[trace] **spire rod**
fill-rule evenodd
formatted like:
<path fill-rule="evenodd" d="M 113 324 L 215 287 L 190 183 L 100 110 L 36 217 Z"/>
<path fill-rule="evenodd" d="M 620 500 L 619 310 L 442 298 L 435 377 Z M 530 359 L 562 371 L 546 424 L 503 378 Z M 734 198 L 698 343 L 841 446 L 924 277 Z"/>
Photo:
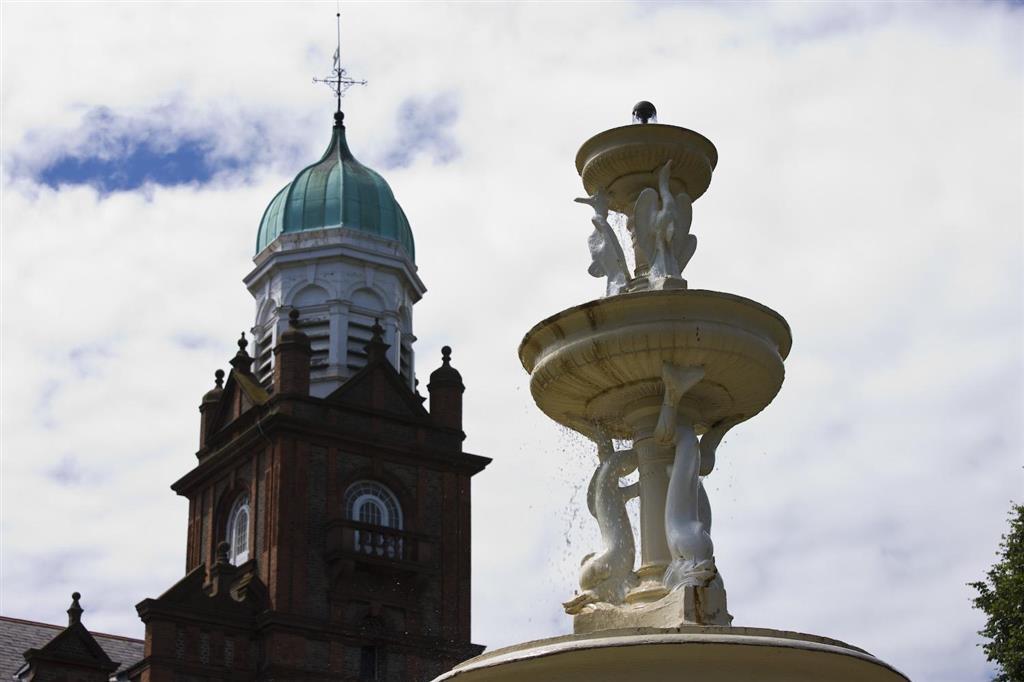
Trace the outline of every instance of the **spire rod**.
<path fill-rule="evenodd" d="M 335 66 L 336 70 L 340 63 L 340 0 L 337 0 L 336 23 L 336 43 Z M 341 90 L 339 88 L 336 94 L 336 99 L 337 103 L 336 108 L 337 113 L 341 111 Z"/>
<path fill-rule="evenodd" d="M 336 28 L 337 46 L 333 58 L 333 66 L 329 75 L 323 78 L 313 78 L 313 82 L 326 84 L 335 95 L 337 104 L 336 115 L 341 114 L 341 99 L 345 92 L 353 85 L 366 85 L 368 81 L 354 79 L 349 77 L 346 70 L 341 66 L 340 57 L 340 5 L 336 14 Z"/>

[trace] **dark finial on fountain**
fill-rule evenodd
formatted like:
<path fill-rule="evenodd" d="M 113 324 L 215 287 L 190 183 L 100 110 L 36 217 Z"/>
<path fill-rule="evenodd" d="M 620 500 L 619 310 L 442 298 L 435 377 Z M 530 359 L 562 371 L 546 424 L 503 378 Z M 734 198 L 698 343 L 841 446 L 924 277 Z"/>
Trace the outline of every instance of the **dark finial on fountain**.
<path fill-rule="evenodd" d="M 633 122 L 642 124 L 653 123 L 657 123 L 657 111 L 654 105 L 648 101 L 640 101 L 634 106 L 632 114 Z"/>

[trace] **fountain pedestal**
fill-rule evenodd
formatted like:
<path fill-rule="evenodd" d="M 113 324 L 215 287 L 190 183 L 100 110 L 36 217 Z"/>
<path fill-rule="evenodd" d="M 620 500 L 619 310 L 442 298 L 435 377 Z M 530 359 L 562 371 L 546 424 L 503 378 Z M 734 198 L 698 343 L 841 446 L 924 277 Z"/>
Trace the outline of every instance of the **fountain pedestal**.
<path fill-rule="evenodd" d="M 531 376 L 531 392 L 539 408 L 551 418 L 592 438 L 598 430 L 609 436 L 632 440 L 639 470 L 640 527 L 640 564 L 623 603 L 597 602 L 569 607 L 576 633 L 626 626 L 671 627 L 687 624 L 730 624 L 721 580 L 688 585 L 677 593 L 664 581 L 666 571 L 676 559 L 669 542 L 673 529 L 684 526 L 667 511 L 677 446 L 673 443 L 658 442 L 657 429 L 665 411 L 665 367 L 696 368 L 701 378 L 688 387 L 671 410 L 700 434 L 736 424 L 760 412 L 778 392 L 784 377 L 783 361 L 791 346 L 789 327 L 780 315 L 760 304 L 738 296 L 702 290 L 647 290 L 608 297 L 570 308 L 542 321 L 527 333 L 520 347 L 520 359 Z M 713 448 L 705 448 L 701 460 L 708 474 L 713 466 Z M 701 522 L 710 531 L 710 507 Z"/>
<path fill-rule="evenodd" d="M 664 501 L 667 497 L 669 479 L 668 470 L 673 458 L 672 450 L 655 442 L 654 433 L 661 407 L 661 400 L 657 398 L 639 399 L 624 410 L 623 419 L 633 438 L 633 446 L 637 453 L 639 478 L 641 561 L 636 573 L 640 583 L 626 595 L 625 602 L 633 604 L 653 602 L 665 596 L 667 591 L 662 583 L 664 573 L 671 561 L 671 555 L 666 541 Z M 574 618 L 574 632 L 583 632 L 601 629 L 609 625 L 589 625 L 584 614 L 580 614 Z"/>

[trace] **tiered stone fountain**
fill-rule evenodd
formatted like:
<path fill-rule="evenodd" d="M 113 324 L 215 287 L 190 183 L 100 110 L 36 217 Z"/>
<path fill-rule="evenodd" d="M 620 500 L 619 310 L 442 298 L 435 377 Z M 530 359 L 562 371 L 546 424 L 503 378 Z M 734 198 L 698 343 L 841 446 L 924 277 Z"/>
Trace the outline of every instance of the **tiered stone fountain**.
<path fill-rule="evenodd" d="M 702 135 L 680 127 L 656 124 L 654 105 L 643 101 L 634 109 L 634 124 L 605 131 L 584 142 L 575 160 L 588 197 L 576 200 L 594 208 L 590 274 L 606 279 L 606 296 L 565 310 L 537 324 L 526 334 L 519 351 L 537 405 L 552 419 L 590 438 L 596 443 L 598 464 L 588 487 L 588 506 L 600 529 L 604 547 L 583 560 L 578 594 L 563 605 L 573 620 L 574 634 L 496 650 L 467 661 L 439 679 L 466 682 L 506 680 L 718 680 L 895 682 L 907 678 L 869 654 L 842 642 L 798 633 L 733 626 L 711 539 L 711 507 L 701 479 L 713 472 L 717 447 L 729 429 L 761 412 L 779 392 L 791 343 L 790 327 L 778 313 L 752 300 L 729 294 L 689 288 L 681 273 L 697 247 L 691 231 L 692 203 L 707 190 L 718 158 L 714 145 Z M 609 220 L 609 212 L 624 214 L 636 261 L 631 268 Z M 625 502 L 639 497 L 640 564 Z M 624 486 L 621 479 L 639 469 L 639 482 Z M 630 450 L 614 450 L 614 439 L 632 441 Z"/>

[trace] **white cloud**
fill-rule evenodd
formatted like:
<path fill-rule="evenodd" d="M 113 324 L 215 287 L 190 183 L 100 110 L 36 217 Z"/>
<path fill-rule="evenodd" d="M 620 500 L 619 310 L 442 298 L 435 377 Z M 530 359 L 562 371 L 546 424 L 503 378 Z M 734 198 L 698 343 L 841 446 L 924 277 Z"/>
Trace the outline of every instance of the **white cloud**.
<path fill-rule="evenodd" d="M 446 342 L 466 382 L 467 447 L 496 460 L 474 483 L 475 640 L 494 646 L 564 632 L 570 627 L 557 602 L 572 594 L 579 557 L 593 549 L 593 530 L 568 501 L 589 476 L 589 448 L 548 421 L 533 405 L 515 350 L 524 332 L 550 313 L 599 295 L 601 283 L 587 276 L 587 211 L 570 201 L 582 191 L 572 163 L 579 143 L 604 128 L 625 123 L 635 100 L 652 99 L 663 122 L 689 126 L 714 140 L 722 157 L 709 193 L 696 204 L 694 230 L 701 242 L 687 273 L 692 286 L 748 295 L 782 312 L 795 332 L 785 386 L 774 404 L 728 437 L 709 485 L 714 507 L 716 548 L 737 623 L 816 632 L 860 645 L 920 680 L 982 680 L 987 676 L 966 581 L 979 579 L 993 559 L 1010 498 L 1024 491 L 1022 242 L 1024 165 L 1021 11 L 1002 4 L 760 5 L 354 5 L 344 8 L 343 57 L 352 75 L 370 80 L 345 100 L 350 143 L 358 158 L 379 169 L 405 132 L 397 128 L 401 103 L 451 93 L 459 114 L 449 131 L 461 154 L 440 166 L 429 152 L 385 174 L 414 226 L 420 272 L 431 291 L 417 307 L 419 375 L 425 378 Z M 333 7 L 264 4 L 84 5 L 3 4 L 2 413 L 3 613 L 57 621 L 73 588 L 85 593 L 86 623 L 97 630 L 140 633 L 132 605 L 181 577 L 186 505 L 166 487 L 194 463 L 198 400 L 233 351 L 237 332 L 251 324 L 252 304 L 242 285 L 263 207 L 303 161 L 314 159 L 329 137 L 331 100 L 308 80 L 330 68 Z M 87 187 L 51 190 L 11 173 L 13 157 L 44 153 L 97 105 L 133 117 L 172 103 L 187 130 L 210 130 L 232 150 L 258 143 L 268 169 L 254 177 L 101 197 Z"/>

